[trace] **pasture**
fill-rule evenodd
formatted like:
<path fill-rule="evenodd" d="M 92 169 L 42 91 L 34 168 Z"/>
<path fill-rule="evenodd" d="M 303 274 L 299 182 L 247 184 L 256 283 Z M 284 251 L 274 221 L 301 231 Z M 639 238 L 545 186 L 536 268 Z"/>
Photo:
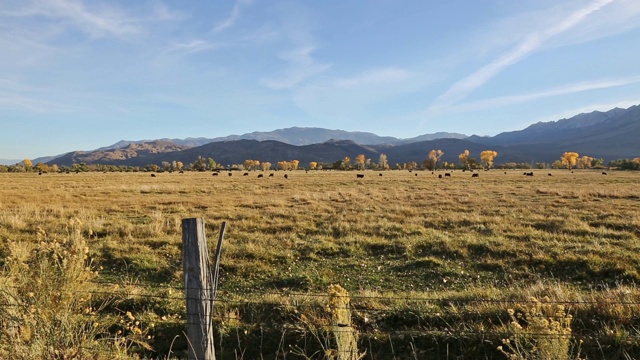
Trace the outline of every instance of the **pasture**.
<path fill-rule="evenodd" d="M 534 357 L 541 347 L 561 347 L 568 358 L 636 359 L 640 353 L 640 172 L 575 170 L 533 170 L 534 176 L 524 176 L 521 170 L 494 170 L 475 173 L 456 171 L 446 178 L 443 171 L 374 171 L 348 172 L 318 171 L 235 172 L 233 176 L 212 176 L 212 172 L 150 173 L 0 174 L 0 262 L 4 289 L 14 289 L 15 306 L 22 310 L 50 306 L 35 295 L 43 286 L 39 273 L 18 270 L 35 266 L 30 256 L 44 246 L 52 252 L 76 238 L 86 247 L 86 262 L 92 275 L 71 288 L 71 304 L 82 303 L 100 331 L 96 332 L 102 341 L 95 353 L 123 358 L 183 356 L 187 345 L 182 335 L 185 315 L 182 285 L 181 218 L 204 217 L 212 250 L 222 221 L 228 222 L 222 256 L 219 300 L 215 306 L 218 358 L 323 359 L 332 346 L 327 327 L 325 303 L 328 285 L 339 284 L 349 292 L 355 326 L 360 335 L 359 348 L 367 359 L 498 359 Z M 31 327 L 29 336 L 12 335 L 13 349 L 32 348 L 37 327 L 54 326 L 40 323 Z M 0 327 L 7 329 L 7 311 L 0 310 Z M 32 281 L 14 279 L 27 272 Z M 0 357 L 8 351 L 0 345 Z"/>

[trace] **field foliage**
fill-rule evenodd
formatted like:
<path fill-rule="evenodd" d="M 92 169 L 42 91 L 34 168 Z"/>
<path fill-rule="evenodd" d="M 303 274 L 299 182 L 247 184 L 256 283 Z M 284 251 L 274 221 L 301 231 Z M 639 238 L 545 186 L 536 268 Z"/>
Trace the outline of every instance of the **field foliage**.
<path fill-rule="evenodd" d="M 215 322 L 218 358 L 228 359 L 277 358 L 281 359 L 330 358 L 336 348 L 329 289 L 338 284 L 350 294 L 351 329 L 357 330 L 358 354 L 365 359 L 561 359 L 635 359 L 640 353 L 640 174 L 633 172 L 535 170 L 533 178 L 516 171 L 491 170 L 472 178 L 469 172 L 454 171 L 451 177 L 438 178 L 439 171 L 364 171 L 365 177 L 356 179 L 356 172 L 309 171 L 279 171 L 258 179 L 258 172 L 213 175 L 209 172 L 161 173 L 152 178 L 148 173 L 0 174 L 0 358 L 111 358 L 180 358 L 186 354 L 180 220 L 200 216 L 206 220 L 210 249 L 214 249 L 220 224 L 227 221 Z"/>

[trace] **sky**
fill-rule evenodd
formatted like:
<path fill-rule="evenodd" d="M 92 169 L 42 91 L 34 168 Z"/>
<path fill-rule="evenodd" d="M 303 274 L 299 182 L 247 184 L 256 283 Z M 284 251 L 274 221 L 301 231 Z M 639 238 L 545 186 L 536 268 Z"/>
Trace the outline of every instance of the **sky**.
<path fill-rule="evenodd" d="M 91 150 L 123 140 L 225 136 L 297 126 L 371 132 L 378 135 L 405 138 L 442 131 L 482 135 L 518 130 L 540 121 L 552 121 L 582 113 L 640 104 L 640 0 L 251 0 L 1 0 L 0 5 L 0 159 L 28 159 L 80 150 Z"/>

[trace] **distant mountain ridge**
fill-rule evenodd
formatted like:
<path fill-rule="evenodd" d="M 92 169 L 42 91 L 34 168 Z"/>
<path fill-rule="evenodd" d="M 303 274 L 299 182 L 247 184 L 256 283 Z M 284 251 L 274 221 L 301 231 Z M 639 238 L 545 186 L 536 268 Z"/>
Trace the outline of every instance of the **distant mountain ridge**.
<path fill-rule="evenodd" d="M 481 151 L 489 149 L 498 151 L 497 163 L 512 162 L 554 162 L 566 151 L 575 151 L 583 155 L 604 158 L 608 160 L 640 156 L 640 143 L 637 138 L 640 133 L 640 106 L 633 106 L 627 109 L 613 109 L 609 111 L 580 114 L 568 119 L 534 124 L 520 131 L 504 132 L 493 137 L 467 136 L 461 134 L 449 133 L 428 134 L 407 139 L 380 136 L 370 133 L 298 127 L 212 139 L 200 138 L 183 139 L 180 145 L 177 140 L 157 140 L 143 143 L 122 141 L 110 146 L 91 152 L 73 152 L 47 162 L 51 164 L 68 165 L 78 162 L 141 166 L 175 160 L 187 164 L 196 160 L 198 156 L 209 157 L 224 165 L 240 164 L 249 159 L 272 162 L 297 159 L 302 163 L 312 161 L 332 163 L 345 157 L 353 157 L 362 154 L 375 161 L 382 152 L 388 157 L 389 163 L 422 162 L 431 149 L 441 149 L 446 153 L 441 161 L 458 162 L 458 154 L 468 149 L 476 160 Z"/>
<path fill-rule="evenodd" d="M 13 165 L 23 160 L 9 159 L 0 159 L 0 165 Z"/>
<path fill-rule="evenodd" d="M 467 135 L 458 133 L 440 132 L 421 135 L 413 138 L 403 139 L 387 136 L 381 136 L 368 132 L 354 132 L 313 127 L 291 127 L 289 128 L 279 129 L 268 132 L 253 132 L 240 135 L 231 135 L 223 137 L 209 138 L 202 137 L 194 138 L 190 137 L 185 139 L 171 138 L 167 138 L 148 140 L 129 141 L 123 140 L 111 145 L 97 149 L 95 150 L 106 150 L 122 148 L 134 143 L 140 143 L 158 141 L 169 141 L 181 145 L 195 147 L 214 142 L 245 140 L 253 140 L 264 141 L 271 140 L 293 145 L 300 146 L 321 143 L 334 139 L 343 140 L 350 140 L 360 144 L 374 145 L 385 144 L 398 144 L 438 139 L 439 138 L 458 138 L 462 139 L 468 137 Z"/>

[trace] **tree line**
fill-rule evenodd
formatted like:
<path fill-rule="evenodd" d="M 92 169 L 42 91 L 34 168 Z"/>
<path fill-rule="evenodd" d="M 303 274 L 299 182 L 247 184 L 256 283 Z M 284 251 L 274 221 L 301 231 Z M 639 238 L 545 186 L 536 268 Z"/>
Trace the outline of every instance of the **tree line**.
<path fill-rule="evenodd" d="M 420 165 L 416 162 L 397 163 L 391 167 L 386 154 L 380 154 L 376 161 L 361 154 L 357 155 L 353 160 L 348 156 L 332 163 L 311 161 L 307 166 L 301 166 L 299 160 L 283 160 L 276 163 L 275 170 L 377 170 L 428 170 L 432 171 L 440 169 L 446 170 L 459 169 L 465 170 L 514 169 L 576 169 L 605 168 L 605 160 L 584 155 L 580 156 L 577 152 L 566 152 L 557 160 L 550 164 L 546 163 L 522 163 L 508 162 L 494 165 L 498 153 L 493 150 L 482 151 L 479 155 L 479 160 L 472 157 L 469 150 L 465 150 L 458 155 L 459 163 L 440 161 L 445 153 L 439 149 L 430 150 L 425 160 Z M 240 164 L 221 165 L 213 159 L 198 156 L 194 161 L 186 165 L 180 161 L 164 161 L 159 164 L 150 164 L 143 166 L 111 165 L 78 163 L 68 166 L 49 165 L 41 162 L 34 165 L 30 159 L 25 159 L 21 162 L 13 165 L 0 165 L 0 172 L 86 172 L 90 171 L 113 172 L 155 172 L 192 171 L 211 171 L 222 170 L 265 171 L 274 170 L 273 163 L 249 159 Z M 632 159 L 621 159 L 609 161 L 606 167 L 626 170 L 640 170 L 640 156 Z"/>

